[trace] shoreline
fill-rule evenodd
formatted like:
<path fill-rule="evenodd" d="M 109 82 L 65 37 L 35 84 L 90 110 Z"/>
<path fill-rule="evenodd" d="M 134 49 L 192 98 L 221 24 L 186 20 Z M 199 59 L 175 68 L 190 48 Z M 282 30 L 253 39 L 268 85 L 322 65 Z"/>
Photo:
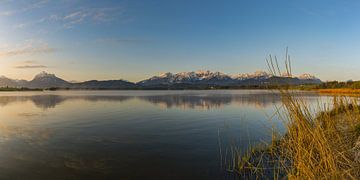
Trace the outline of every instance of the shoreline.
<path fill-rule="evenodd" d="M 82 89 L 78 88 L 22 88 L 0 87 L 0 92 L 3 91 L 3 92 L 12 91 L 160 91 L 158 90 L 165 91 L 173 91 L 192 90 L 196 90 L 209 91 L 220 90 L 224 91 L 229 90 L 229 91 L 234 90 L 270 90 L 268 91 L 274 90 L 278 92 L 279 88 L 250 88 L 252 87 L 244 88 L 123 88 L 125 89 L 117 88 L 112 89 L 110 88 L 86 88 Z M 317 90 L 315 89 L 304 89 L 294 88 L 290 88 L 287 90 L 294 91 L 313 92 L 317 92 Z M 360 94 L 360 89 L 359 92 Z"/>

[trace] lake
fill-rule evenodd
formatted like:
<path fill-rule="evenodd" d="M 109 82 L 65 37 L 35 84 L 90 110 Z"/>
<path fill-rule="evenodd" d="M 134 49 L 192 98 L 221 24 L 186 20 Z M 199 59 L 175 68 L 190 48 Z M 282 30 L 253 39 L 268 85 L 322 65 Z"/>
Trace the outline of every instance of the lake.
<path fill-rule="evenodd" d="M 0 92 L 0 179 L 154 179 L 221 179 L 232 178 L 220 167 L 224 164 L 219 152 L 220 148 L 224 150 L 235 142 L 238 147 L 245 150 L 252 144 L 269 141 L 272 126 L 282 131 L 282 121 L 276 118 L 270 118 L 281 104 L 280 96 L 276 92 L 261 90 L 218 90 L 214 91 L 57 91 L 35 92 Z M 308 103 L 315 105 L 324 101 L 329 97 L 321 97 L 314 93 L 302 93 L 297 94 L 305 98 Z"/>

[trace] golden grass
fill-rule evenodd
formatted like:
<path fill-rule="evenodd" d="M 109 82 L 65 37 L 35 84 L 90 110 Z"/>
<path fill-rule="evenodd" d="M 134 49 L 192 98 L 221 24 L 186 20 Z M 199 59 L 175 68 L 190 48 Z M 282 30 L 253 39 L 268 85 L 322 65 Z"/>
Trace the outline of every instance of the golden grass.
<path fill-rule="evenodd" d="M 349 89 L 342 88 L 338 89 L 322 89 L 316 90 L 320 93 L 325 94 L 330 94 L 347 95 L 360 95 L 360 89 Z"/>
<path fill-rule="evenodd" d="M 284 158 L 289 159 L 291 163 L 290 167 L 285 169 L 289 178 L 297 178 L 316 179 L 323 178 L 327 179 L 340 178 L 357 179 L 360 175 L 359 163 L 355 161 L 355 152 L 352 151 L 357 140 L 356 134 L 354 132 L 355 128 L 360 122 L 360 111 L 356 101 L 343 98 L 334 98 L 333 107 L 332 111 L 326 110 L 317 116 L 311 115 L 310 111 L 304 102 L 300 99 L 295 99 L 285 92 L 283 100 L 284 107 L 286 108 L 288 120 L 287 125 L 287 133 L 285 137 L 280 140 L 279 146 L 281 150 L 280 155 Z"/>

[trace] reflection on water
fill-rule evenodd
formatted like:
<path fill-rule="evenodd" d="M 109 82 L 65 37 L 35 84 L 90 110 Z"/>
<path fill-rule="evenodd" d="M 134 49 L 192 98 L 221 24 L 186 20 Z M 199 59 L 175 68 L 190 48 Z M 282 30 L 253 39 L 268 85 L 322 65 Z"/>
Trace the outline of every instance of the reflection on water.
<path fill-rule="evenodd" d="M 218 147 L 218 130 L 227 138 L 236 138 L 244 149 L 252 142 L 267 141 L 270 133 L 267 128 L 272 126 L 275 121 L 271 122 L 267 120 L 266 115 L 274 112 L 274 106 L 280 103 L 280 95 L 265 91 L 90 91 L 72 91 L 60 92 L 40 92 L 34 93 L 20 92 L 0 94 L 0 179 L 18 179 L 24 177 L 28 179 L 46 179 L 51 176 L 55 179 L 97 179 L 101 178 L 120 179 L 147 178 L 151 177 L 163 179 L 179 177 L 179 179 L 221 179 L 225 177 L 219 166 Z M 312 102 L 319 98 L 314 94 L 300 94 Z"/>
<path fill-rule="evenodd" d="M 133 97 L 125 96 L 70 96 L 50 95 L 35 95 L 31 96 L 0 96 L 0 106 L 5 106 L 12 103 L 31 101 L 37 107 L 45 109 L 54 108 L 65 101 L 72 100 L 78 100 L 95 101 L 93 102 L 100 101 L 118 101 L 120 102 L 128 99 Z"/>
<path fill-rule="evenodd" d="M 166 108 L 170 108 L 174 107 L 196 109 L 205 109 L 220 108 L 225 105 L 234 103 L 247 106 L 248 105 L 262 107 L 270 106 L 281 101 L 280 97 L 277 93 L 265 91 L 260 94 L 247 93 L 233 94 L 206 94 L 204 95 L 200 93 L 192 94 L 150 95 L 145 95 L 129 96 L 119 95 L 115 96 L 109 95 L 106 96 L 102 95 L 80 95 L 76 96 L 66 95 L 68 96 L 60 95 L 41 95 L 19 96 L 0 96 L 0 106 L 5 106 L 12 103 L 31 101 L 37 107 L 45 109 L 54 108 L 65 101 L 83 100 L 92 102 L 101 101 L 116 102 L 116 101 L 120 102 L 131 99 L 140 99 L 160 106 Z M 307 96 L 315 96 L 317 95 L 308 93 Z"/>
<path fill-rule="evenodd" d="M 53 133 L 51 129 L 43 129 L 39 130 L 26 127 L 15 127 L 7 126 L 3 124 L 0 124 L 0 135 L 1 141 L 2 143 L 16 139 L 18 140 L 21 139 L 31 144 L 34 143 L 41 144 L 49 139 L 51 134 Z"/>

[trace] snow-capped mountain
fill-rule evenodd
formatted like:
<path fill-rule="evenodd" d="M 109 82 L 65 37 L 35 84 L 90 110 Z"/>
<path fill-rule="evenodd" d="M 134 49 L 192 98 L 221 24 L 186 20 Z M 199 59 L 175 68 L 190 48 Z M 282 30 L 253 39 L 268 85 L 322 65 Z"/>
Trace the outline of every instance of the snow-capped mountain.
<path fill-rule="evenodd" d="M 15 80 L 2 76 L 0 78 L 0 87 L 16 87 L 39 88 L 54 88 L 52 87 L 60 88 L 83 89 L 164 89 L 162 88 L 168 89 L 205 88 L 216 86 L 228 86 L 233 87 L 252 86 L 256 86 L 276 84 L 317 84 L 321 83 L 321 80 L 310 74 L 304 74 L 297 77 L 291 77 L 287 75 L 279 76 L 275 76 L 263 71 L 257 71 L 253 73 L 238 74 L 234 75 L 229 75 L 219 72 L 213 72 L 206 70 L 208 71 L 202 71 L 182 72 L 174 74 L 169 72 L 161 74 L 139 82 L 135 83 L 123 80 L 116 80 L 100 81 L 94 80 L 82 82 L 69 82 L 60 78 L 53 74 L 42 72 L 34 77 L 31 81 L 21 80 Z"/>
<path fill-rule="evenodd" d="M 299 78 L 299 79 L 306 84 L 308 84 L 312 82 L 315 82 L 315 84 L 318 84 L 322 82 L 321 80 L 313 75 L 306 73 L 307 74 L 303 74 L 297 77 Z"/>
<path fill-rule="evenodd" d="M 300 79 L 307 80 L 314 80 L 319 79 L 314 76 L 310 74 L 306 73 L 307 74 L 303 74 L 297 77 Z"/>
<path fill-rule="evenodd" d="M 302 75 L 298 77 L 291 77 L 287 73 L 279 77 L 272 76 L 272 75 L 264 71 L 257 71 L 253 73 L 249 73 L 232 75 L 228 75 L 220 72 L 202 71 L 197 71 L 195 72 L 183 72 L 175 74 L 169 73 L 171 72 L 161 74 L 142 81 L 138 82 L 139 85 L 144 86 L 157 86 L 187 84 L 194 84 L 201 85 L 208 84 L 206 85 L 234 86 L 259 85 L 275 83 L 277 82 L 293 84 L 317 84 L 322 82 L 315 77 L 311 75 L 307 74 Z"/>
<path fill-rule="evenodd" d="M 221 84 L 234 82 L 233 81 L 233 80 L 230 76 L 220 72 L 202 71 L 195 71 L 197 72 L 191 71 L 193 72 L 183 72 L 175 74 L 169 73 L 171 72 L 165 73 L 163 73 L 158 76 L 154 76 L 146 80 L 145 80 L 138 82 L 138 84 L 147 86 L 148 85 L 156 85 L 160 84 L 161 85 L 182 84 L 204 84 L 204 83 L 221 85 Z"/>
<path fill-rule="evenodd" d="M 62 79 L 57 77 L 53 74 L 49 74 L 49 73 L 43 71 L 35 76 L 33 80 L 32 80 L 28 83 L 28 87 L 37 88 L 42 88 L 59 87 L 69 87 L 71 83 L 68 82 Z"/>

